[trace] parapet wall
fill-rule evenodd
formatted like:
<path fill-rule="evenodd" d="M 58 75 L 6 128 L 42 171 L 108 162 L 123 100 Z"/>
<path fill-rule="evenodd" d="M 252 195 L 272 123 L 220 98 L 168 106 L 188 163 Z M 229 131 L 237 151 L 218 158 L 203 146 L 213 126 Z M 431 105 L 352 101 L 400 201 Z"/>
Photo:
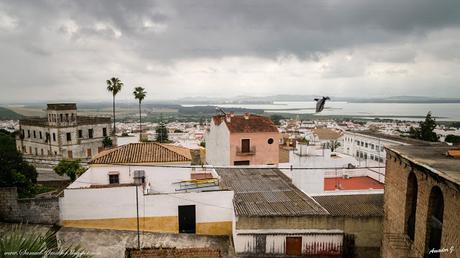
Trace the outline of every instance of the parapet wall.
<path fill-rule="evenodd" d="M 0 190 L 0 221 L 45 224 L 57 224 L 59 221 L 59 202 L 58 197 L 42 197 L 32 198 L 18 199 L 17 191 L 16 187 L 2 187 Z"/>

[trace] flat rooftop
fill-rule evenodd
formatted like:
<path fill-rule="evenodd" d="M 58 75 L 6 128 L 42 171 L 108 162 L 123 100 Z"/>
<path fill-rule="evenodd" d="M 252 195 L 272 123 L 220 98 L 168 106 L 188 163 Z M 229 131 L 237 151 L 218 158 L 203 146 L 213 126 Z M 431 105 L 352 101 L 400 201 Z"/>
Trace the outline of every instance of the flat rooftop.
<path fill-rule="evenodd" d="M 425 145 L 423 146 L 395 146 L 387 147 L 387 150 L 391 151 L 408 160 L 426 169 L 439 176 L 460 186 L 460 158 L 454 158 L 446 155 L 448 150 L 458 149 L 458 147 L 447 146 L 443 145 Z"/>
<path fill-rule="evenodd" d="M 403 143 L 412 145 L 429 144 L 429 142 L 424 141 L 410 138 L 408 137 L 404 137 L 393 135 L 383 134 L 383 133 L 367 130 L 363 130 L 365 131 L 348 131 L 355 134 L 360 134 L 377 138 L 385 139 L 389 140 Z"/>
<path fill-rule="evenodd" d="M 216 171 L 221 178 L 221 183 L 223 187 L 234 191 L 235 195 L 233 200 L 235 212 L 237 216 L 295 216 L 318 215 L 328 215 L 329 213 L 321 206 L 311 198 L 296 188 L 284 174 L 278 168 L 216 168 Z"/>
<path fill-rule="evenodd" d="M 346 216 L 357 217 L 380 216 L 384 216 L 384 201 L 383 194 L 360 194 L 356 195 L 336 195 L 318 196 L 312 197 L 321 205 L 333 216 Z"/>
<path fill-rule="evenodd" d="M 357 176 L 355 177 L 346 178 L 340 177 L 324 178 L 324 191 L 345 190 L 361 190 L 380 189 L 384 189 L 384 184 L 383 184 L 376 180 L 367 176 Z"/>

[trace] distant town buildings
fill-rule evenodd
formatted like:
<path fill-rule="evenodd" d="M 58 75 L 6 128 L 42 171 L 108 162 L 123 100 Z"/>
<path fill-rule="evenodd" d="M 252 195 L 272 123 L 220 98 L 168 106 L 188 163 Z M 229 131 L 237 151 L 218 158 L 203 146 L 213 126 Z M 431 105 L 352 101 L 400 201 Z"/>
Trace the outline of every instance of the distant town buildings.
<path fill-rule="evenodd" d="M 213 117 L 205 136 L 206 144 L 206 162 L 211 165 L 221 166 L 226 165 L 274 165 L 279 163 L 279 147 L 280 135 L 278 129 L 268 117 L 261 116 L 247 113 L 243 115 L 237 115 L 231 113 L 224 115 L 218 115 Z"/>
<path fill-rule="evenodd" d="M 341 145 L 338 151 L 352 156 L 357 158 L 361 165 L 373 166 L 385 164 L 386 155 L 385 146 L 417 144 L 423 143 L 423 141 L 408 138 L 385 134 L 373 131 L 366 130 L 364 131 L 345 131 L 340 140 Z"/>
<path fill-rule="evenodd" d="M 104 149 L 103 143 L 103 139 L 111 135 L 111 119 L 107 117 L 97 117 L 79 116 L 77 113 L 77 107 L 75 103 L 61 103 L 57 104 L 47 104 L 46 117 L 28 117 L 19 121 L 19 133 L 16 140 L 17 149 L 24 154 L 35 156 L 44 156 L 73 159 L 74 158 L 89 158 Z"/>
<path fill-rule="evenodd" d="M 395 146 L 387 147 L 387 164 L 385 192 L 384 196 L 385 202 L 384 236 L 382 250 L 382 258 L 405 257 L 459 257 L 460 233 L 459 229 L 460 221 L 460 149 L 453 149 L 452 147 L 435 145 Z"/>

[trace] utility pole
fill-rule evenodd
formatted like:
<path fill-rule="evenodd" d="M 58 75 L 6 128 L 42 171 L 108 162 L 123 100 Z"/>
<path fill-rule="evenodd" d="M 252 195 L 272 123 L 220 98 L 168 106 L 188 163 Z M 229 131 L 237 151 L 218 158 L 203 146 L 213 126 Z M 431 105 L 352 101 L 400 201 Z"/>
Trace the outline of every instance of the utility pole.
<path fill-rule="evenodd" d="M 141 170 L 135 170 L 134 173 L 134 181 L 136 193 L 136 209 L 137 229 L 137 234 L 138 250 L 141 250 L 140 237 L 140 232 L 139 213 L 139 209 L 138 190 L 138 186 L 144 183 L 145 177 L 145 171 Z"/>

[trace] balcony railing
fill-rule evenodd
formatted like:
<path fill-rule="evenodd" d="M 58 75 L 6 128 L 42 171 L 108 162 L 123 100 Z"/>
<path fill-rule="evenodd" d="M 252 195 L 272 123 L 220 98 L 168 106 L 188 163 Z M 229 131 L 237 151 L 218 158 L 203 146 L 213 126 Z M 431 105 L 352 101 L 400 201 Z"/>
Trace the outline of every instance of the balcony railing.
<path fill-rule="evenodd" d="M 254 155 L 256 154 L 256 150 L 255 146 L 252 146 L 248 149 L 250 150 L 244 150 L 240 147 L 236 147 L 236 155 L 239 156 L 243 156 Z"/>

